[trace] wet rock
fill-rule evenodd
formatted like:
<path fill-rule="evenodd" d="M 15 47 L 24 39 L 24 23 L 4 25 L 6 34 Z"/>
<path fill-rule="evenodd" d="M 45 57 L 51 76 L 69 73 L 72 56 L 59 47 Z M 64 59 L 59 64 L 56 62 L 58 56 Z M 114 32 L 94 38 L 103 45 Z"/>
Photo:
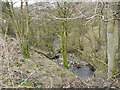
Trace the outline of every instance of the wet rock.
<path fill-rule="evenodd" d="M 80 68 L 75 67 L 75 69 L 74 67 L 72 71 L 80 77 L 82 78 L 86 78 L 94 76 L 95 69 L 92 65 L 88 64 L 87 65 L 79 67 Z"/>

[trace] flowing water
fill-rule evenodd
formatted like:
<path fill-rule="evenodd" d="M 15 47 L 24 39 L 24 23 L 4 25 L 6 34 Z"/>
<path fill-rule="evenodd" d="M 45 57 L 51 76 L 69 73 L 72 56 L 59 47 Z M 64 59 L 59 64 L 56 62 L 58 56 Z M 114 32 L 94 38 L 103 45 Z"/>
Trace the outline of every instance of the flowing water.
<path fill-rule="evenodd" d="M 73 52 L 73 54 L 69 53 L 67 53 L 67 59 L 69 63 L 69 69 L 73 72 L 78 76 L 82 78 L 86 78 L 91 77 L 94 75 L 95 68 L 94 70 L 89 67 L 93 67 L 91 66 L 89 66 L 87 65 L 79 67 L 79 68 L 74 65 L 74 62 L 79 59 Z M 59 40 L 57 36 L 54 37 L 54 38 L 52 50 L 54 51 L 52 52 L 59 54 L 61 57 L 62 55 L 58 50 L 58 49 L 60 46 Z M 63 64 L 62 60 L 60 59 L 61 58 L 57 59 L 52 60 L 58 64 L 58 65 L 62 66 Z"/>

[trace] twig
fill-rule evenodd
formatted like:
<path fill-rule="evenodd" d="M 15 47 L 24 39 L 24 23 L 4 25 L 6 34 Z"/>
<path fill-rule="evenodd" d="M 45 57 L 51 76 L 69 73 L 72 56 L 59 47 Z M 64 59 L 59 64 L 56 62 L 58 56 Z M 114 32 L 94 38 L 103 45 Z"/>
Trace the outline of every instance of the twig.
<path fill-rule="evenodd" d="M 85 82 L 78 77 L 77 77 L 85 87 L 89 87 L 90 85 Z"/>
<path fill-rule="evenodd" d="M 106 90 L 109 90 L 116 81 L 118 79 L 115 79 L 108 87 Z"/>
<path fill-rule="evenodd" d="M 22 86 L 34 73 L 42 67 L 38 67 L 40 68 L 37 68 L 34 72 L 30 73 L 30 74 L 18 87 L 18 88 Z"/>

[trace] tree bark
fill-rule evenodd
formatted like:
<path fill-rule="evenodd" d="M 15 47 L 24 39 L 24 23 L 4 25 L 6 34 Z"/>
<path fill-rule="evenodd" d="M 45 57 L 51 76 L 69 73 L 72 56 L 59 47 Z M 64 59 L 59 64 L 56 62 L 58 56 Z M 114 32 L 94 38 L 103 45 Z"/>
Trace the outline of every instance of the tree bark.
<path fill-rule="evenodd" d="M 120 11 L 118 12 L 118 18 L 118 62 L 117 60 L 118 66 L 117 64 L 118 68 L 118 73 L 120 73 Z M 120 2 L 119 0 L 118 5 L 118 11 L 119 9 L 120 10 Z M 120 78 L 119 80 L 120 83 Z M 120 75 L 118 76 L 120 77 Z"/>
<path fill-rule="evenodd" d="M 112 26 L 113 30 L 112 28 L 113 32 L 112 33 L 109 29 L 111 28 L 108 28 L 107 35 L 107 49 L 108 63 L 108 78 L 113 76 L 114 72 L 114 66 L 115 60 L 114 62 L 115 57 L 114 59 L 115 53 L 115 42 L 114 38 L 115 40 L 114 33 L 114 26 Z"/>
<path fill-rule="evenodd" d="M 115 61 L 116 61 L 115 55 L 116 57 L 116 52 L 118 48 L 118 33 L 116 27 L 116 21 L 114 20 L 110 21 L 112 22 L 108 22 L 109 26 L 108 24 L 109 27 L 107 29 L 107 49 L 108 63 L 108 78 L 112 77 L 115 73 L 116 71 L 116 65 L 115 67 L 116 63 Z M 115 7 L 112 7 L 112 8 L 116 10 Z M 108 14 L 109 16 L 109 13 Z"/>

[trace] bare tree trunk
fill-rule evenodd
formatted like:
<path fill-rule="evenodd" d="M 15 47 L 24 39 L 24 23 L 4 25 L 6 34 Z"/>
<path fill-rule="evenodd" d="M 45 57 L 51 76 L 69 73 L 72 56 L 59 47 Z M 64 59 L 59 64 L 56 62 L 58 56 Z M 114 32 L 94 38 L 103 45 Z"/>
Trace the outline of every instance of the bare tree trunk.
<path fill-rule="evenodd" d="M 117 36 L 118 38 L 117 30 L 115 25 L 116 23 L 114 19 L 112 22 L 108 22 L 109 26 L 107 32 L 107 48 L 108 62 L 108 78 L 112 77 L 115 73 L 116 71 L 115 64 L 115 60 L 116 58 L 115 57 L 117 49 L 118 43 L 118 41 Z M 113 9 L 115 9 L 114 6 Z"/>
<path fill-rule="evenodd" d="M 114 43 L 115 45 L 114 38 L 114 32 L 110 32 L 108 29 L 107 34 L 107 42 L 108 40 L 107 45 L 108 48 L 107 48 L 108 62 L 108 77 L 112 77 L 113 75 L 114 61 L 115 57 L 114 59 L 115 53 L 115 49 L 114 45 L 115 47 Z M 114 28 L 113 29 L 114 31 Z"/>
<path fill-rule="evenodd" d="M 0 19 L 2 19 L 2 2 L 0 0 Z M 1 29 L 2 21 L 0 21 L 0 25 L 1 23 L 0 28 L 0 34 L 2 31 L 2 27 Z"/>
<path fill-rule="evenodd" d="M 119 10 L 118 17 L 119 18 L 118 23 L 118 62 L 117 60 L 118 66 L 117 64 L 118 68 L 118 73 L 120 73 L 120 11 Z M 118 7 L 118 11 L 119 9 L 120 10 L 120 2 L 119 0 Z M 119 81 L 120 83 L 120 78 Z M 120 77 L 120 76 L 119 75 L 119 77 Z"/>
<path fill-rule="evenodd" d="M 116 59 L 115 61 L 116 58 L 115 58 L 117 50 L 118 50 L 119 47 L 120 49 L 120 45 L 117 43 L 119 42 L 118 39 L 120 32 L 118 29 L 117 31 L 116 25 L 116 21 L 114 20 L 111 21 L 113 22 L 108 22 L 109 26 L 107 32 L 107 42 L 108 40 L 107 44 L 107 48 L 108 62 L 108 78 L 112 77 L 115 73 L 116 71 L 116 66 L 115 68 L 116 62 L 115 64 Z M 117 8 L 113 7 L 112 6 L 113 10 L 117 10 L 115 9 Z"/>
<path fill-rule="evenodd" d="M 107 25 L 108 27 L 107 22 L 105 22 L 105 31 L 104 29 L 105 33 L 105 53 L 106 51 L 105 56 L 106 57 L 105 60 L 106 58 L 105 62 L 108 63 L 108 59 L 107 50 L 108 46 L 107 48 Z M 106 20 L 107 18 L 107 10 L 106 12 Z"/>

